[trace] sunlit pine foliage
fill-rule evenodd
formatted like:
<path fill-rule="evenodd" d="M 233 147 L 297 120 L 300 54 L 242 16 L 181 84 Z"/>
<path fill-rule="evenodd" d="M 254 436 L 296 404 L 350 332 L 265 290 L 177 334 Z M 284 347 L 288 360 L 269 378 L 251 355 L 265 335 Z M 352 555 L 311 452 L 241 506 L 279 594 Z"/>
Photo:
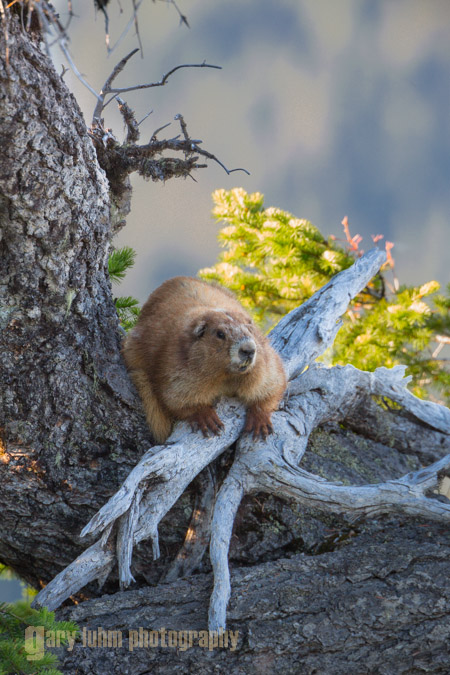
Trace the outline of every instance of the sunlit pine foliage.
<path fill-rule="evenodd" d="M 336 236 L 325 237 L 313 224 L 278 208 L 264 208 L 264 195 L 257 193 L 249 194 L 239 187 L 229 191 L 219 189 L 213 193 L 215 219 L 226 224 L 218 234 L 223 250 L 216 265 L 199 271 L 202 278 L 218 282 L 235 292 L 244 306 L 254 315 L 256 321 L 266 330 L 276 324 L 284 314 L 301 304 L 339 272 L 349 267 L 362 252 L 359 247 L 362 238 L 358 235 L 351 237 L 347 217 L 343 221 L 345 239 L 338 244 Z M 419 287 L 401 286 L 395 276 L 391 242 L 386 242 L 387 262 L 380 272 L 350 304 L 332 350 L 323 359 L 333 364 L 350 363 L 361 369 L 372 370 L 379 366 L 391 367 L 400 363 L 406 364 L 412 379 L 411 387 L 416 394 L 450 402 L 450 375 L 442 346 L 450 342 L 450 285 L 446 296 L 437 294 L 439 283 L 431 281 Z"/>

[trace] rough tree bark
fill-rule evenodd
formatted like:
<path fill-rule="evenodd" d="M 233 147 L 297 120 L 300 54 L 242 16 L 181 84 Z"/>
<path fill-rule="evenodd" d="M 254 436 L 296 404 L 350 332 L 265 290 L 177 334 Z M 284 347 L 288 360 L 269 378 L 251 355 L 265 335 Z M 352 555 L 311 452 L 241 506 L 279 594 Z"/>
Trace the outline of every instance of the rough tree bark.
<path fill-rule="evenodd" d="M 1 377 L 0 431 L 1 447 L 1 559 L 36 587 L 47 580 L 60 566 L 59 556 L 69 557 L 78 550 L 69 534 L 80 527 L 96 502 L 100 505 L 118 479 L 139 457 L 139 448 L 148 435 L 135 405 L 135 397 L 120 356 L 120 337 L 107 269 L 107 261 L 110 238 L 110 199 L 107 179 L 100 168 L 78 105 L 47 58 L 20 28 L 17 21 L 10 19 L 8 40 L 9 58 L 7 63 L 5 39 L 0 40 L 0 90 L 1 148 L 0 163 L 1 275 L 0 279 Z M 111 440 L 116 444 L 116 455 L 110 456 Z"/>
<path fill-rule="evenodd" d="M 75 536 L 117 490 L 151 443 L 137 399 L 120 356 L 120 336 L 106 265 L 112 231 L 118 225 L 109 184 L 75 100 L 45 55 L 14 19 L 9 22 L 7 35 L 0 31 L 0 496 L 0 559 L 37 588 L 47 583 L 83 552 L 86 543 Z M 341 516 L 322 516 L 258 491 L 245 498 L 238 512 L 230 552 L 233 591 L 228 616 L 230 627 L 240 631 L 237 651 L 193 649 L 179 656 L 174 649 L 144 650 L 89 650 L 78 644 L 72 654 L 65 652 L 64 673 L 117 673 L 172 672 L 175 664 L 184 672 L 210 672 L 214 664 L 225 672 L 392 673 L 448 672 L 449 605 L 447 584 L 450 551 L 443 524 L 400 518 L 349 525 Z M 448 436 L 402 411 L 383 411 L 368 397 L 359 398 L 341 426 L 330 420 L 311 435 L 302 468 L 331 480 L 357 485 L 397 478 L 437 460 L 450 451 Z M 72 617 L 89 627 L 205 629 L 212 577 L 200 574 L 187 580 L 90 601 L 71 611 Z M 178 576 L 168 569 L 183 539 L 197 487 L 195 483 L 178 501 L 160 526 L 161 560 L 150 564 L 152 550 L 143 543 L 133 551 L 133 576 L 155 584 L 163 573 L 170 579 Z M 218 480 L 224 477 L 230 463 L 229 454 L 216 462 Z M 117 590 L 117 574 L 112 573 L 107 590 Z M 204 572 L 211 570 L 207 557 L 196 565 Z M 100 594 L 92 584 L 83 591 L 89 596 Z M 204 494 L 212 488 L 203 473 Z"/>
<path fill-rule="evenodd" d="M 131 159 L 111 135 L 98 141 L 98 124 L 88 131 L 77 103 L 37 42 L 9 11 L 7 29 L 0 31 L 0 331 L 0 433 L 1 509 L 0 558 L 36 588 L 48 581 L 81 550 L 71 533 L 78 532 L 128 474 L 151 439 L 120 354 L 121 337 L 106 264 L 110 243 L 129 207 L 130 191 L 127 174 L 136 170 L 151 178 L 155 172 L 161 180 L 187 174 L 197 167 L 195 153 L 168 141 L 143 150 L 129 141 L 133 119 L 129 119 L 126 148 L 130 153 L 141 151 L 141 162 Z M 164 149 L 183 152 L 183 157 L 157 158 L 157 153 Z M 178 531 L 174 538 L 170 533 L 165 545 L 172 548 L 180 538 Z M 100 167 L 92 139 L 105 166 Z M 191 500 L 191 495 L 180 508 L 182 513 Z"/>

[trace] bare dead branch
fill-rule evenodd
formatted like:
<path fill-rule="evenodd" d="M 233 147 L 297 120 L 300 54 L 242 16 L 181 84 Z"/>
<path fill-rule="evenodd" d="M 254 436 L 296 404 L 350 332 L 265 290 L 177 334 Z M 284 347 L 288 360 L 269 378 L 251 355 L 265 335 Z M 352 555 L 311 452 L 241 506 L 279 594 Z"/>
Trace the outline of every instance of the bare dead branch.
<path fill-rule="evenodd" d="M 178 115 L 175 115 L 174 119 L 179 121 L 182 131 L 184 137 L 186 141 L 190 141 L 190 138 L 187 130 L 187 126 L 185 122 L 184 117 L 180 114 L 176 114 Z"/>
<path fill-rule="evenodd" d="M 47 586 L 43 589 L 41 598 L 42 606 L 55 609 L 66 599 L 79 590 L 81 579 L 84 585 L 96 580 L 104 581 L 111 571 L 115 563 L 115 553 L 112 547 L 107 546 L 107 542 L 103 536 L 85 551 L 72 563 L 61 572 L 54 580 L 53 593 L 46 593 Z"/>
<path fill-rule="evenodd" d="M 225 425 L 224 431 L 218 436 L 206 439 L 190 431 L 187 424 L 178 424 L 167 444 L 148 450 L 137 465 L 131 472 L 121 488 L 95 516 L 83 530 L 81 535 L 98 534 L 123 515 L 139 500 L 141 516 L 136 527 L 134 538 L 135 543 L 155 533 L 159 522 L 198 473 L 237 439 L 244 425 L 244 410 L 242 405 L 235 402 L 219 403 L 219 414 Z M 334 340 L 336 320 L 345 310 L 349 299 L 363 288 L 384 258 L 382 252 L 374 250 L 368 253 L 350 268 L 340 273 L 338 282 L 327 284 L 330 302 L 325 306 L 319 290 L 316 312 L 311 304 L 303 330 L 304 341 L 300 330 L 296 331 L 303 349 L 315 353 L 316 341 L 307 335 L 316 335 L 317 326 L 324 325 L 321 342 L 324 350 Z M 289 362 L 293 360 L 295 346 L 288 335 L 283 342 L 281 352 L 286 358 L 289 371 Z M 137 493 L 140 482 L 152 479 L 152 492 L 142 498 Z M 123 568 L 124 580 L 129 574 Z M 52 588 L 47 587 L 46 599 Z M 324 318 L 324 308 L 328 314 Z M 182 455 L 185 461 L 180 461 Z"/>
<path fill-rule="evenodd" d="M 111 91 L 111 85 L 114 80 L 123 69 L 129 60 L 139 49 L 135 48 L 128 54 L 116 65 L 111 73 L 108 77 L 103 86 L 99 95 L 97 95 L 98 100 L 93 115 L 93 124 L 96 120 L 100 120 L 101 114 L 104 107 L 104 102 L 105 98 Z"/>
<path fill-rule="evenodd" d="M 153 110 L 151 110 L 138 122 L 138 126 L 140 126 L 153 112 Z"/>
<path fill-rule="evenodd" d="M 164 181 L 175 176 L 186 177 L 191 176 L 194 169 L 205 168 L 207 164 L 200 164 L 198 161 L 201 156 L 213 159 L 228 173 L 237 170 L 248 172 L 244 169 L 238 169 L 228 170 L 220 160 L 200 147 L 202 140 L 190 138 L 185 121 L 181 114 L 175 117 L 180 123 L 182 134 L 169 139 L 158 140 L 157 134 L 170 125 L 163 125 L 154 131 L 148 144 L 138 146 L 139 130 L 133 112 L 122 99 L 118 99 L 121 113 L 124 118 L 127 129 L 127 137 L 125 143 L 120 144 L 112 133 L 111 129 L 104 129 L 102 120 L 95 120 L 89 132 L 96 146 L 99 163 L 105 171 L 111 186 L 112 193 L 116 199 L 118 210 L 122 195 L 128 191 L 128 177 L 130 173 L 137 172 L 145 178 L 157 181 Z M 166 151 L 171 151 L 184 154 L 184 159 L 164 156 Z M 101 105 L 99 101 L 98 107 L 100 111 Z"/>
<path fill-rule="evenodd" d="M 198 147 L 197 143 L 192 143 L 192 150 L 203 156 L 213 160 L 221 166 L 228 175 L 232 173 L 237 171 L 241 171 L 250 176 L 250 172 L 244 168 L 239 168 L 229 169 L 213 154 Z"/>
<path fill-rule="evenodd" d="M 364 278 L 363 271 L 367 274 L 367 281 L 375 275 L 385 258 L 385 253 L 374 248 L 356 260 L 351 267 L 336 275 L 324 286 L 299 307 L 285 316 L 281 320 L 270 333 L 272 344 L 283 356 L 287 372 L 290 379 L 299 374 L 332 344 L 341 325 L 340 318 L 346 311 L 349 300 L 349 287 L 353 297 L 359 294 L 367 282 L 361 283 Z M 310 319 L 320 315 L 323 319 L 319 322 Z M 334 306 L 334 312 L 330 311 L 329 306 L 331 302 Z M 298 345 L 302 345 L 301 351 Z"/>
<path fill-rule="evenodd" d="M 157 139 L 156 138 L 157 134 L 164 129 L 171 125 L 171 122 L 168 123 L 159 127 L 152 133 L 150 143 L 155 143 Z"/>
<path fill-rule="evenodd" d="M 99 95 L 97 95 L 98 101 L 94 111 L 92 125 L 101 119 L 102 110 L 116 97 L 114 96 L 105 104 L 105 98 L 110 94 L 122 94 L 131 91 L 150 88 L 154 87 L 163 86 L 167 83 L 168 79 L 173 73 L 182 68 L 208 68 L 221 69 L 221 66 L 211 65 L 204 62 L 201 64 L 184 64 L 177 66 L 163 76 L 160 81 L 151 83 L 122 88 L 112 88 L 112 83 L 117 76 L 123 69 L 128 61 L 139 49 L 135 48 L 117 64 L 105 82 Z"/>
<path fill-rule="evenodd" d="M 229 175 L 233 172 L 238 171 L 242 171 L 249 175 L 251 175 L 249 171 L 243 168 L 237 168 L 229 170 L 215 155 L 198 147 L 198 144 L 202 142 L 190 139 L 187 129 L 187 126 L 183 117 L 181 114 L 177 114 L 174 119 L 179 121 L 182 131 L 185 140 L 188 145 L 187 153 L 194 152 L 213 160 L 218 163 L 225 171 Z"/>
<path fill-rule="evenodd" d="M 125 93 L 131 91 L 156 87 L 163 86 L 166 84 L 170 76 L 177 71 L 183 68 L 205 68 L 222 69 L 221 66 L 214 65 L 204 62 L 200 64 L 183 64 L 175 67 L 166 73 L 159 81 L 151 83 L 122 88 L 112 88 L 108 91 L 111 93 Z"/>
<path fill-rule="evenodd" d="M 298 465 L 306 449 L 310 434 L 315 427 L 326 421 L 340 421 L 369 394 L 380 395 L 384 392 L 414 415 L 434 428 L 450 435 L 450 409 L 418 399 L 405 389 L 407 378 L 403 378 L 405 367 L 399 366 L 392 369 L 378 368 L 374 373 L 362 372 L 350 365 L 343 367 L 326 368 L 315 366 L 296 376 L 289 386 L 289 397 L 284 410 L 274 416 L 274 435 L 265 441 L 250 441 L 245 437 L 239 438 L 235 461 L 220 489 L 216 502 L 211 532 L 210 557 L 214 574 L 214 584 L 209 613 L 209 630 L 225 627 L 226 609 L 231 590 L 229 581 L 228 552 L 231 538 L 230 519 L 232 524 L 243 495 L 261 492 L 271 493 L 324 511 L 348 514 L 350 521 L 363 516 L 372 517 L 383 513 L 398 512 L 440 520 L 450 520 L 450 502 L 443 503 L 429 496 L 430 490 L 439 486 L 444 471 L 450 473 L 450 454 L 425 469 L 383 484 L 350 487 L 330 482 L 302 470 Z"/>
<path fill-rule="evenodd" d="M 65 36 L 67 38 L 69 28 L 71 23 L 74 16 L 76 16 L 73 10 L 72 4 L 72 0 L 67 0 L 68 10 L 68 16 L 66 24 L 63 26 L 58 20 L 58 30 L 56 30 L 57 36 L 53 41 L 48 44 L 50 48 L 56 44 L 60 40 L 61 36 Z"/>
<path fill-rule="evenodd" d="M 67 22 L 65 26 L 63 26 L 63 32 L 67 34 L 67 32 L 72 20 L 75 15 L 73 11 L 72 2 L 72 0 L 67 0 L 68 10 L 68 17 Z"/>

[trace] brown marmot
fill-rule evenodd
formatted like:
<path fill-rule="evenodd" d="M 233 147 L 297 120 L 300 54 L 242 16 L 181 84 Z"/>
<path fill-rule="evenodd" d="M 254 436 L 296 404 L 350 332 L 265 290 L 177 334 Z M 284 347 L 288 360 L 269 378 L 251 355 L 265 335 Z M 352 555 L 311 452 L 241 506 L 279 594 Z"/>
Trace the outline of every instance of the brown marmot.
<path fill-rule="evenodd" d="M 212 406 L 220 396 L 235 396 L 247 406 L 245 431 L 264 437 L 272 432 L 271 413 L 277 409 L 286 386 L 286 377 L 280 357 L 230 291 L 197 279 L 188 277 L 176 277 L 165 282 L 151 294 L 143 307 L 138 321 L 125 340 L 123 352 L 128 369 L 141 397 L 151 431 L 157 443 L 163 443 L 171 433 L 174 420 L 186 420 L 207 435 L 208 431 L 218 433 L 223 424 Z"/>

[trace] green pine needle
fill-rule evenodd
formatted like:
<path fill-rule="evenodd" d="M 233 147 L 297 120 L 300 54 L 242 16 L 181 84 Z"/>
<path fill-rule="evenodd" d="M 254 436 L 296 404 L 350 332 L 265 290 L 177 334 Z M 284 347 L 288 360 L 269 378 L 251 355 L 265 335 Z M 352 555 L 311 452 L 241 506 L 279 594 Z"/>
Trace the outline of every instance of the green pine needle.
<path fill-rule="evenodd" d="M 124 247 L 113 250 L 108 259 L 108 268 L 110 277 L 113 282 L 118 283 L 124 279 L 127 270 L 131 268 L 135 264 L 136 252 L 131 247 L 125 246 Z"/>
<path fill-rule="evenodd" d="M 38 610 L 32 609 L 27 602 L 21 601 L 13 604 L 0 603 L 0 675 L 12 675 L 16 673 L 42 675 L 63 675 L 57 668 L 57 658 L 55 654 L 45 648 L 45 636 L 48 635 L 47 631 L 60 631 L 59 635 L 61 644 L 65 644 L 67 640 L 63 639 L 61 631 L 79 634 L 79 629 L 75 623 L 66 621 L 62 622 L 55 621 L 54 614 L 45 608 Z M 25 629 L 30 626 L 44 627 L 44 651 L 41 657 L 36 660 L 28 660 L 27 656 L 29 655 L 25 642 Z"/>

